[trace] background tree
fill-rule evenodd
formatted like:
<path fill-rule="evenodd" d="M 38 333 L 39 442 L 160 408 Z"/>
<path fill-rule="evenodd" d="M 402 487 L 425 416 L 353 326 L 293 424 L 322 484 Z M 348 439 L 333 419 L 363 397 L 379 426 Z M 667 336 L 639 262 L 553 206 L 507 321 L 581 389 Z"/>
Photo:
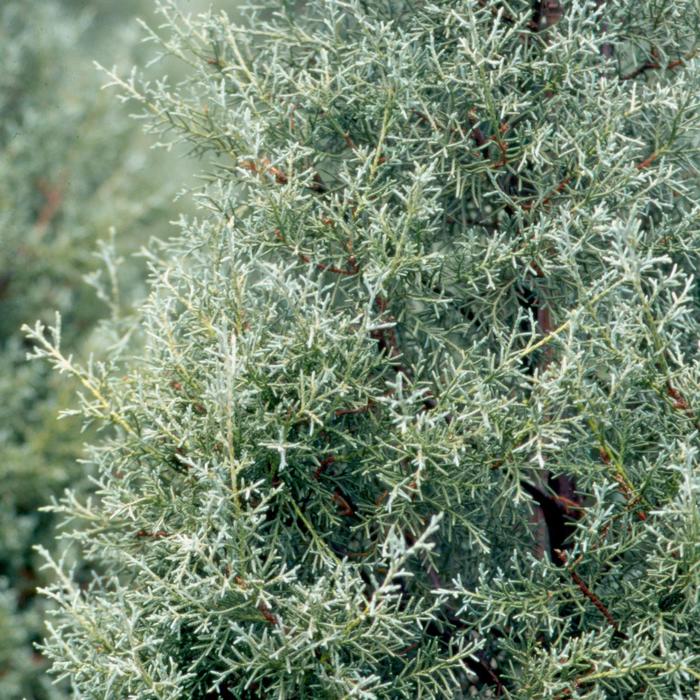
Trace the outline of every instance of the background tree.
<path fill-rule="evenodd" d="M 70 484 L 79 491 L 86 487 L 86 465 L 78 463 L 84 439 L 78 419 L 56 422 L 56 411 L 72 405 L 76 385 L 56 378 L 44 367 L 25 363 L 27 347 L 19 330 L 22 323 L 36 318 L 51 319 L 56 308 L 65 316 L 67 345 L 86 354 L 112 342 L 108 335 L 100 341 L 94 334 L 96 321 L 110 311 L 118 321 L 120 300 L 111 298 L 109 275 L 94 276 L 102 266 L 95 255 L 100 238 L 107 244 L 111 225 L 118 233 L 104 250 L 113 265 L 127 251 L 135 252 L 150 236 L 166 231 L 175 183 L 164 176 L 163 158 L 147 155 L 147 143 L 125 109 L 99 90 L 101 79 L 93 64 L 94 57 L 126 67 L 138 58 L 139 29 L 131 16 L 141 2 L 56 2 L 52 0 L 7 0 L 0 5 L 0 306 L 0 482 L 3 486 L 0 507 L 0 696 L 9 700 L 62 697 L 45 674 L 47 664 L 32 646 L 44 636 L 44 603 L 36 595 L 36 586 L 47 581 L 37 572 L 41 562 L 31 547 L 38 542 L 50 546 L 55 535 L 53 515 L 36 511 Z M 143 265 L 132 264 L 119 273 L 127 292 L 124 307 L 143 284 Z M 103 300 L 82 279 L 91 273 Z"/>
<path fill-rule="evenodd" d="M 265 18 L 252 12 L 241 27 L 217 11 L 192 19 L 164 1 L 162 48 L 192 66 L 186 84 L 111 77 L 125 96 L 142 104 L 150 129 L 211 158 L 199 217 L 180 220 L 180 235 L 150 250 L 151 293 L 142 310 L 140 357 L 85 367 L 61 351 L 59 327 L 26 329 L 36 352 L 84 385 L 81 409 L 87 423 L 110 426 L 89 452 L 98 475 L 93 498 L 70 494 L 51 509 L 81 523 L 70 537 L 104 573 L 82 590 L 65 564 L 49 562 L 61 582 L 46 590 L 59 606 L 44 650 L 78 697 L 201 698 L 445 698 L 477 691 L 513 698 L 690 697 L 698 692 L 700 541 L 698 455 L 700 296 L 693 274 L 698 265 L 698 11 L 697 2 L 510 2 L 313 0 Z"/>

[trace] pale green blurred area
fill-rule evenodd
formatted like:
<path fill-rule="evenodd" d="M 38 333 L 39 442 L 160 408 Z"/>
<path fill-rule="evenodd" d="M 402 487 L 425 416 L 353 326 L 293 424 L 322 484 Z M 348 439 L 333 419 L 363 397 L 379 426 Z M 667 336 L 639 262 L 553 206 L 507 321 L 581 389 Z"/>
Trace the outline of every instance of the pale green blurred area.
<path fill-rule="evenodd" d="M 104 354 L 109 341 L 99 329 L 99 319 L 124 312 L 145 293 L 145 272 L 141 261 L 132 255 L 152 237 L 166 237 L 172 230 L 170 222 L 192 208 L 186 197 L 172 202 L 179 189 L 193 185 L 197 164 L 175 152 L 151 149 L 152 140 L 141 133 L 141 124 L 127 116 L 135 107 L 119 103 L 113 90 L 100 90 L 108 78 L 96 70 L 93 61 L 127 74 L 133 65 L 144 65 L 153 55 L 154 45 L 140 42 L 144 34 L 134 17 L 138 16 L 157 27 L 153 0 L 0 0 L 0 691 L 0 700 L 43 700 L 70 696 L 70 691 L 46 676 L 46 664 L 32 645 L 42 639 L 47 603 L 36 591 L 46 580 L 34 544 L 55 550 L 56 519 L 37 510 L 69 487 L 85 491 L 90 467 L 77 461 L 88 438 L 77 419 L 55 420 L 59 410 L 75 407 L 75 383 L 25 359 L 28 348 L 20 331 L 21 323 L 52 322 L 56 310 L 63 316 L 63 344 L 66 351 L 82 357 Z M 95 251 L 111 234 L 122 264 L 119 269 L 120 297 L 109 306 L 83 279 L 88 274 L 107 280 Z M 210 7 L 208 2 L 181 0 L 182 10 L 198 12 Z M 181 67 L 167 62 L 157 72 L 167 71 L 176 80 Z M 237 2 L 221 1 L 214 6 L 233 13 Z M 89 577 L 89 566 L 76 561 L 85 578 Z"/>

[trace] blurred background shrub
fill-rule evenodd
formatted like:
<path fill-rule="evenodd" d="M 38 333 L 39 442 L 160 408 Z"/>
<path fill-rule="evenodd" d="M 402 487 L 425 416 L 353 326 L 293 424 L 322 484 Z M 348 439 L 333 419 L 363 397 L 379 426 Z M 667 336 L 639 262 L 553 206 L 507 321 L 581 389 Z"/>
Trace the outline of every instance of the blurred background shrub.
<path fill-rule="evenodd" d="M 117 314 L 140 294 L 144 268 L 132 255 L 152 236 L 165 236 L 181 205 L 172 199 L 188 178 L 187 165 L 173 153 L 149 150 L 150 143 L 111 92 L 99 90 L 105 80 L 92 61 L 124 68 L 144 62 L 150 47 L 141 43 L 143 32 L 135 20 L 136 14 L 149 21 L 154 11 L 153 0 L 4 0 L 0 5 L 0 286 L 0 614 L 0 698 L 33 700 L 66 697 L 68 690 L 52 683 L 45 674 L 45 663 L 32 646 L 43 637 L 45 602 L 36 592 L 46 581 L 33 545 L 41 544 L 55 551 L 55 529 L 52 517 L 37 510 L 68 487 L 89 486 L 87 467 L 78 461 L 85 438 L 78 419 L 57 420 L 58 413 L 73 401 L 75 386 L 37 363 L 27 364 L 20 328 L 22 323 L 53 319 L 56 310 L 62 313 L 65 345 L 82 355 L 93 352 L 98 356 L 109 340 L 96 331 L 100 317 Z M 100 287 L 99 241 L 113 239 L 110 255 L 129 261 L 118 269 L 122 288 L 129 291 L 119 299 L 96 293 L 83 279 L 90 275 Z M 183 8 L 197 10 L 206 3 L 184 0 Z M 107 289 L 111 287 L 109 274 L 103 275 Z"/>

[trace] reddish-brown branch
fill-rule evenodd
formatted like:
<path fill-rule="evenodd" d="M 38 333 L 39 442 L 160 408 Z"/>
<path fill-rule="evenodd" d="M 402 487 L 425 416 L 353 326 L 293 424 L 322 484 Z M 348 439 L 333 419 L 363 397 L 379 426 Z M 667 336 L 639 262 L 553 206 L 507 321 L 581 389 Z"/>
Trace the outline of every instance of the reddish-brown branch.
<path fill-rule="evenodd" d="M 146 538 L 159 539 L 164 538 L 169 536 L 169 533 L 163 530 L 160 530 L 153 532 L 146 531 L 145 529 L 141 529 L 135 533 L 135 537 L 140 538 Z"/>
<path fill-rule="evenodd" d="M 343 134 L 343 138 L 346 144 L 350 149 L 354 151 L 356 150 L 356 146 L 353 140 L 350 136 L 348 132 L 344 132 Z"/>
<path fill-rule="evenodd" d="M 627 500 L 627 504 L 629 508 L 633 507 L 640 501 L 640 496 L 635 496 L 628 485 L 625 480 L 620 474 L 616 474 L 614 477 L 620 486 L 620 489 Z M 639 519 L 643 521 L 647 520 L 647 514 L 642 510 L 637 510 L 636 514 Z"/>
<path fill-rule="evenodd" d="M 491 164 L 491 168 L 496 169 L 500 168 L 508 164 L 507 148 L 507 144 L 502 140 L 500 133 L 499 135 L 491 137 L 491 140 L 495 142 L 500 152 L 500 158 L 495 162 Z"/>
<path fill-rule="evenodd" d="M 259 164 L 252 160 L 246 160 L 241 163 L 241 167 L 256 174 L 263 174 L 268 173 L 272 174 L 277 184 L 286 185 L 289 180 L 287 175 L 283 171 L 271 164 L 268 158 L 262 158 Z"/>
<path fill-rule="evenodd" d="M 593 593 L 578 574 L 573 568 L 568 568 L 568 572 L 573 580 L 586 598 L 588 598 L 604 617 L 609 624 L 620 636 L 624 634 L 620 632 L 619 625 L 603 602 Z M 554 549 L 555 553 L 561 562 L 566 566 L 568 559 L 566 552 L 559 549 Z"/>
<path fill-rule="evenodd" d="M 400 656 L 404 655 L 417 648 L 420 645 L 416 642 L 414 642 L 398 652 Z"/>
<path fill-rule="evenodd" d="M 538 303 L 537 317 L 539 332 L 540 336 L 544 338 L 548 336 L 553 332 L 554 328 L 552 321 L 550 309 L 541 303 Z M 551 362 L 553 354 L 553 347 L 550 343 L 545 349 L 543 359 L 541 363 L 541 369 L 545 370 Z"/>
<path fill-rule="evenodd" d="M 638 67 L 628 74 L 621 76 L 619 80 L 629 80 L 633 79 L 646 72 L 650 70 L 655 70 L 661 68 L 661 64 L 657 62 L 653 61 L 647 61 Z"/>
<path fill-rule="evenodd" d="M 635 165 L 636 169 L 641 170 L 648 168 L 657 158 L 659 154 L 655 152 L 640 162 Z"/>
<path fill-rule="evenodd" d="M 585 511 L 585 507 L 579 503 L 565 496 L 561 495 L 555 494 L 552 499 L 561 505 L 564 513 L 568 516 L 573 517 L 580 517 L 581 512 Z"/>
<path fill-rule="evenodd" d="M 258 610 L 262 615 L 267 622 L 272 625 L 278 625 L 279 621 L 276 615 L 273 614 L 269 607 L 262 601 L 258 606 Z"/>
<path fill-rule="evenodd" d="M 252 160 L 245 160 L 239 165 L 244 169 L 259 175 L 263 175 L 268 173 L 272 175 L 276 183 L 280 185 L 286 185 L 289 181 L 289 176 L 283 170 L 272 165 L 266 157 L 257 162 Z M 313 182 L 309 185 L 310 190 L 321 193 L 326 192 L 326 188 L 319 174 L 315 173 L 313 178 Z"/>
<path fill-rule="evenodd" d="M 351 516 L 355 515 L 355 511 L 348 501 L 341 493 L 337 488 L 332 497 L 332 499 L 336 504 L 340 506 L 341 510 L 341 515 L 346 516 Z"/>
<path fill-rule="evenodd" d="M 334 413 L 334 417 L 341 417 L 345 415 L 354 415 L 369 412 L 374 405 L 373 401 L 369 400 L 366 405 L 355 408 L 349 409 L 337 409 Z"/>
<path fill-rule="evenodd" d="M 620 474 L 616 474 L 614 478 L 619 483 L 620 487 L 628 502 L 628 506 L 634 506 L 640 499 L 639 495 L 635 497 L 626 481 Z M 611 462 L 611 457 L 607 449 L 603 445 L 599 449 L 599 455 L 602 462 L 608 466 Z M 637 510 L 636 513 L 637 517 L 641 520 L 647 520 L 647 514 L 642 510 Z"/>
<path fill-rule="evenodd" d="M 667 393 L 674 400 L 673 407 L 675 410 L 682 411 L 687 414 L 690 418 L 694 418 L 695 414 L 689 403 L 679 390 L 674 387 L 669 383 L 667 386 Z"/>
<path fill-rule="evenodd" d="M 316 267 L 321 271 L 324 271 L 345 276 L 353 276 L 357 274 L 359 270 L 354 262 L 354 258 L 348 261 L 349 268 L 351 269 L 347 270 L 322 263 L 316 263 Z M 305 255 L 300 253 L 300 258 L 306 263 L 311 263 L 311 260 Z"/>
<path fill-rule="evenodd" d="M 495 170 L 508 164 L 507 149 L 507 144 L 502 137 L 506 134 L 510 127 L 509 123 L 505 121 L 500 124 L 497 133 L 487 138 L 481 129 L 478 125 L 479 121 L 475 110 L 471 109 L 468 116 L 470 124 L 472 127 L 469 135 L 481 151 L 482 157 L 486 160 L 490 160 L 489 150 L 486 146 L 491 142 L 495 143 L 500 153 L 500 158 L 489 166 Z"/>
<path fill-rule="evenodd" d="M 314 479 L 319 480 L 320 476 L 335 462 L 335 456 L 331 454 L 322 459 L 320 463 L 318 468 L 314 471 Z"/>
<path fill-rule="evenodd" d="M 668 70 L 672 70 L 685 65 L 684 59 L 676 59 L 668 63 L 664 66 L 660 63 L 659 58 L 658 51 L 656 48 L 652 48 L 651 53 L 652 59 L 648 60 L 626 75 L 620 76 L 620 80 L 631 80 L 649 71 L 663 69 Z M 688 57 L 692 56 L 691 52 Z"/>
<path fill-rule="evenodd" d="M 500 154 L 499 159 L 492 163 L 490 167 L 493 169 L 500 169 L 508 164 L 507 143 L 499 137 L 492 137 L 492 139 L 496 144 Z"/>

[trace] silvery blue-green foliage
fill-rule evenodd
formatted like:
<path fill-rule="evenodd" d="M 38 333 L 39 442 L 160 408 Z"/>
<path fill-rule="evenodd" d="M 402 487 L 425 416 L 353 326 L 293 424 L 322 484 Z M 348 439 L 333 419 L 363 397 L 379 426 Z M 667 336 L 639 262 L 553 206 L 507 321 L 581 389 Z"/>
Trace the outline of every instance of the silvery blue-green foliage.
<path fill-rule="evenodd" d="M 54 536 L 55 517 L 37 510 L 70 484 L 79 489 L 87 468 L 77 462 L 84 441 L 79 420 L 56 422 L 56 412 L 72 404 L 75 386 L 59 380 L 39 364 L 26 364 L 26 346 L 20 328 L 22 323 L 39 317 L 50 319 L 57 308 L 65 314 L 69 347 L 96 351 L 101 347 L 91 332 L 107 308 L 82 280 L 84 274 L 96 274 L 100 264 L 95 255 L 98 239 L 108 239 L 110 225 L 117 229 L 116 245 L 119 251 L 136 250 L 152 234 L 164 230 L 167 215 L 161 205 L 171 200 L 175 185 L 155 176 L 149 180 L 142 171 L 146 161 L 157 174 L 159 160 L 146 157 L 143 135 L 106 93 L 100 93 L 101 78 L 91 62 L 96 56 L 110 62 L 132 63 L 139 26 L 121 10 L 112 17 L 119 23 L 105 28 L 102 14 L 94 6 L 69 9 L 54 0 L 6 0 L 0 4 L 0 283 L 0 589 L 0 697 L 10 700 L 64 697 L 45 672 L 47 664 L 32 646 L 44 636 L 43 613 L 46 602 L 36 595 L 36 587 L 48 583 L 39 570 L 42 561 L 31 547 L 39 541 L 49 546 Z M 143 266 L 131 266 L 123 277 L 130 291 L 143 284 Z M 104 275 L 94 283 L 109 288 L 111 283 Z"/>
<path fill-rule="evenodd" d="M 61 581 L 45 591 L 59 605 L 44 647 L 58 677 L 70 679 L 75 697 L 204 698 L 450 698 L 474 692 L 513 698 L 687 698 L 697 694 L 700 680 L 700 475 L 698 470 L 700 293 L 693 274 L 700 259 L 698 192 L 699 7 L 695 1 L 594 2 L 313 0 L 236 26 L 219 12 L 192 17 L 163 1 L 162 49 L 192 66 L 186 83 L 111 76 L 125 98 L 140 103 L 150 131 L 212 159 L 198 219 L 182 219 L 178 236 L 149 251 L 152 291 L 142 311 L 145 346 L 125 372 L 109 364 L 80 366 L 61 351 L 60 326 L 26 328 L 36 353 L 83 383 L 81 410 L 88 424 L 112 426 L 90 449 L 99 477 L 91 499 L 69 494 L 51 509 L 81 526 L 66 536 L 105 573 L 81 589 L 63 563 L 48 562 Z"/>

